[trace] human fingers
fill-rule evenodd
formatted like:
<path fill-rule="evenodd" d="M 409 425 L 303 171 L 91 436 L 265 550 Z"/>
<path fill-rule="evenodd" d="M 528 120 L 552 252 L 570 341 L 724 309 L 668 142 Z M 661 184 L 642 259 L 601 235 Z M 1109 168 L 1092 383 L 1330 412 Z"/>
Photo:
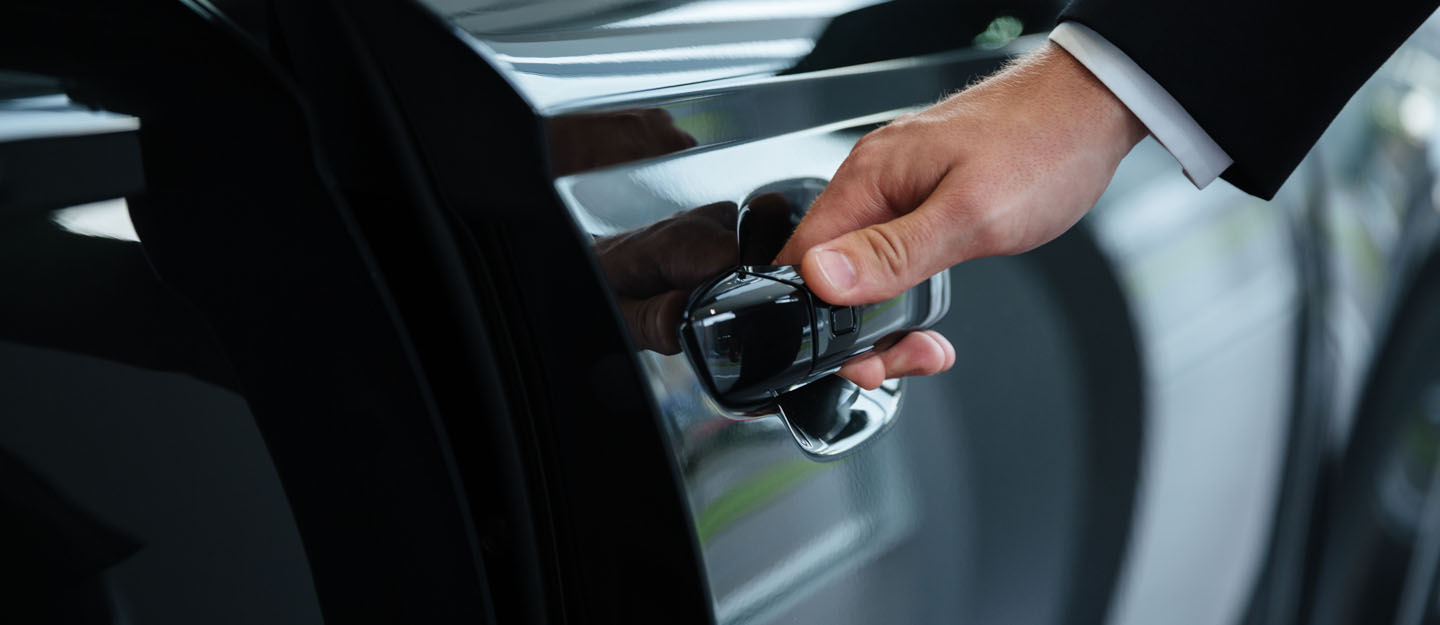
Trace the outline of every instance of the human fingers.
<path fill-rule="evenodd" d="M 882 351 L 861 356 L 843 365 L 837 374 L 866 389 L 875 389 L 886 379 L 899 377 L 932 375 L 949 369 L 955 364 L 956 354 L 950 342 L 936 331 L 924 330 L 909 333 L 893 345 Z"/>

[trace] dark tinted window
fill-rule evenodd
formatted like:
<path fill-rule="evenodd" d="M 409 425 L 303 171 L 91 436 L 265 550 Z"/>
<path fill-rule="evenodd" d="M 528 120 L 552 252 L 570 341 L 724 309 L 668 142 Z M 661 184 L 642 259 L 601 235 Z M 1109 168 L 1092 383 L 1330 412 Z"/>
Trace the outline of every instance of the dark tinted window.
<path fill-rule="evenodd" d="M 84 110 L 36 77 L 0 76 L 0 128 L 0 585 L 0 622 L 169 623 L 311 623 L 321 621 L 305 553 L 271 458 L 208 325 L 196 310 L 157 279 L 133 230 L 122 195 L 137 192 L 142 180 L 133 118 Z"/>

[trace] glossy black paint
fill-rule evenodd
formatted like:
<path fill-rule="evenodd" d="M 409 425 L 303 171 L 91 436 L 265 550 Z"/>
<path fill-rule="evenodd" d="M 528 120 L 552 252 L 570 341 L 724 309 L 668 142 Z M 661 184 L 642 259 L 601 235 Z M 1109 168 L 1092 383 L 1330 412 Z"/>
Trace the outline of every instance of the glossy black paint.
<path fill-rule="evenodd" d="M 118 7 L 68 3 L 8 3 L 2 10 L 0 60 L 6 67 L 61 76 L 91 104 L 139 116 L 145 190 L 131 193 L 130 209 L 152 271 L 214 330 L 274 458 L 304 542 L 320 604 L 327 621 L 485 622 L 491 619 L 475 524 L 460 493 L 447 436 L 383 275 L 316 150 L 306 107 L 289 82 L 253 42 L 228 29 L 220 16 L 196 13 L 180 3 L 150 2 Z M 469 381 L 475 390 L 499 388 L 496 379 L 477 376 Z M 129 354 L 98 354 L 147 366 Z M 93 344 L 77 348 L 94 354 Z"/>
<path fill-rule="evenodd" d="M 315 150 L 304 104 L 273 65 L 220 23 L 167 3 L 163 8 L 174 18 L 156 20 L 158 46 L 132 65 L 153 73 L 149 81 L 120 84 L 116 91 L 133 100 L 140 121 L 148 190 L 132 200 L 132 215 L 150 261 L 166 283 L 192 301 L 214 325 L 274 457 L 301 528 L 326 620 L 481 620 L 490 610 L 472 517 L 459 493 L 449 443 L 410 341 L 401 328 L 391 293 L 376 277 L 377 261 L 354 229 L 354 214 L 332 187 Z M 179 94 L 155 88 L 184 81 L 190 89 Z M 352 365 L 337 366 L 336 356 Z"/>
<path fill-rule="evenodd" d="M 171 290 L 215 328 L 234 372 L 124 352 L 132 343 L 153 351 L 144 332 L 115 349 L 85 342 L 83 332 L 42 336 L 26 323 L 58 321 L 41 308 L 23 307 L 6 332 L 144 366 L 170 368 L 244 390 L 288 488 L 327 620 L 354 622 L 647 622 L 661 617 L 704 623 L 709 615 L 688 521 L 645 394 L 584 240 L 577 235 L 544 180 L 545 162 L 533 113 L 481 59 L 422 9 L 405 1 L 351 8 L 310 2 L 286 5 L 242 37 L 222 16 L 159 1 L 119 9 L 78 2 L 9 4 L 1 10 L 0 67 L 61 76 L 74 98 L 139 117 L 143 131 L 118 136 L 144 164 L 143 191 L 135 184 L 137 159 L 112 159 L 97 148 L 83 151 L 129 177 L 96 191 L 4 204 L 5 210 L 48 210 L 72 201 L 126 194 L 149 261 Z M 584 301 L 600 312 L 562 330 L 546 316 Z M 648 511 L 646 524 L 612 512 L 617 508 Z M 457 94 L 447 79 L 459 75 L 476 77 Z M 475 118 L 475 103 L 506 121 Z"/>
<path fill-rule="evenodd" d="M 92 132 L 75 132 L 69 136 L 26 139 L 0 142 L 0 184 L 5 198 L 0 218 L 12 218 L 44 211 L 51 208 L 97 201 L 139 192 L 144 187 L 137 134 L 134 130 L 110 130 L 102 126 Z M 73 170 L 83 170 L 91 173 L 80 179 L 66 173 Z"/>
<path fill-rule="evenodd" d="M 545 583 L 544 613 L 521 597 L 505 597 L 513 610 L 583 623 L 670 620 L 708 622 L 707 598 L 671 456 L 667 456 L 614 304 L 604 290 L 592 250 L 558 202 L 547 180 L 541 127 L 532 110 L 494 69 L 445 23 L 410 1 L 361 4 L 330 3 L 338 22 L 351 26 L 357 55 L 369 55 L 374 97 L 388 103 L 406 131 L 397 139 L 424 168 L 412 180 L 433 200 L 462 260 L 469 289 L 456 295 L 477 305 L 494 358 L 508 409 L 492 416 L 509 420 L 519 440 L 488 440 L 476 432 L 476 445 L 507 444 L 520 453 L 535 515 L 548 515 L 551 535 L 538 537 Z M 498 549 L 525 548 L 522 528 L 498 527 L 492 536 Z M 462 376 L 455 378 L 457 392 L 474 392 Z M 615 510 L 646 510 L 643 522 Z M 512 503 L 496 501 L 494 511 L 504 514 Z M 475 415 L 455 414 L 459 428 Z M 572 315 L 577 306 L 600 314 Z M 508 485 L 485 482 L 481 488 L 504 488 Z M 450 367 L 454 361 L 441 359 L 434 366 Z"/>

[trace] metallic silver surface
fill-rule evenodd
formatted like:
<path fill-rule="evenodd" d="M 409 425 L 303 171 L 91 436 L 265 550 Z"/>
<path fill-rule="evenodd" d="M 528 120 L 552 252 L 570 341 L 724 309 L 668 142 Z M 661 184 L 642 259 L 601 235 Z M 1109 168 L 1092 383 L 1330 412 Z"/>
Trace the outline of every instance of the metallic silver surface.
<path fill-rule="evenodd" d="M 836 382 L 834 390 L 822 394 L 818 401 L 782 400 L 780 415 L 803 451 L 808 455 L 821 460 L 837 459 L 860 450 L 895 423 L 901 403 L 901 380 L 887 380 L 875 389 L 864 389 L 848 382 Z"/>

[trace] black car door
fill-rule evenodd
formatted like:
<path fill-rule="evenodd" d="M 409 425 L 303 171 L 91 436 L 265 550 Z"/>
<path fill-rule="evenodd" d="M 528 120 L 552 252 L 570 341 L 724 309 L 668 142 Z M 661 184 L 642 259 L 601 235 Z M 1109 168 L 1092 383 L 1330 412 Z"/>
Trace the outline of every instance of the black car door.
<path fill-rule="evenodd" d="M 1003 46 L 1048 18 L 977 5 L 958 12 L 938 5 L 646 5 L 626 3 L 493 5 L 396 2 L 361 6 L 334 5 L 321 18 L 280 11 L 286 54 L 304 89 L 351 69 L 315 58 L 312 45 L 327 24 L 343 24 L 361 92 L 384 103 L 363 125 L 390 130 L 446 235 L 443 244 L 455 245 L 473 297 L 526 412 L 514 427 L 533 428 L 535 458 L 526 475 L 548 554 L 549 613 L 588 623 L 656 618 L 726 622 L 987 622 L 1098 622 L 1104 617 L 1127 535 L 1140 429 L 1139 367 L 1124 301 L 1109 265 L 1083 229 L 1036 256 L 971 264 L 952 273 L 956 302 L 944 329 L 957 337 L 967 358 L 951 376 L 916 382 L 901 391 L 895 428 L 838 462 L 815 458 L 778 416 L 731 414 L 708 398 L 684 358 L 638 350 L 623 322 L 629 299 L 650 297 L 614 280 L 628 270 L 672 262 L 706 264 L 695 248 L 646 250 L 638 265 L 613 265 L 607 236 L 638 235 L 696 214 L 721 215 L 768 193 L 805 205 L 863 131 L 992 69 L 1017 49 Z M 918 31 L 909 41 L 871 34 L 874 23 L 907 23 L 935 13 L 975 27 L 975 43 Z M 325 111 L 355 115 L 355 98 L 330 100 Z M 332 150 L 361 134 L 331 130 Z M 374 180 L 356 178 L 349 197 L 363 197 Z"/>
<path fill-rule="evenodd" d="M 3 142 L 3 270 L 4 282 L 3 505 L 5 509 L 3 619 L 13 622 L 179 623 L 332 622 L 483 622 L 495 614 L 486 575 L 496 573 L 523 594 L 525 577 L 482 560 L 479 526 L 530 526 L 470 510 L 438 404 L 368 244 L 323 163 L 300 98 L 265 52 L 218 13 L 185 3 L 145 2 L 121 5 L 81 2 L 8 2 L 0 11 L 0 66 L 6 71 L 3 116 L 11 134 Z M 477 396 L 492 399 L 499 380 L 478 374 L 469 381 Z M 508 457 L 477 453 L 503 467 Z"/>

